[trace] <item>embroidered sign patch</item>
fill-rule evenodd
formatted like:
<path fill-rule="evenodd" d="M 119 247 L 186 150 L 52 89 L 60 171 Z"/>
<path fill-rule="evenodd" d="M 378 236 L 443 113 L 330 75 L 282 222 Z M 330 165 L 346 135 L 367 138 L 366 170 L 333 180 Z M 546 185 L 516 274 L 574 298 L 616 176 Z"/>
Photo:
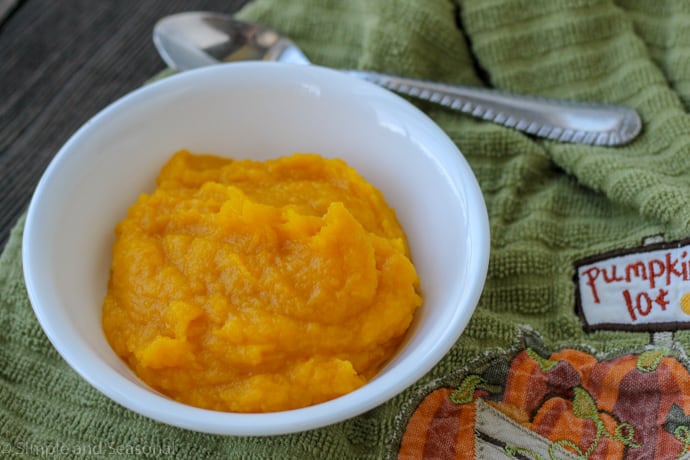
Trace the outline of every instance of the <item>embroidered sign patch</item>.
<path fill-rule="evenodd" d="M 582 260 L 576 263 L 577 304 L 579 312 L 588 330 L 605 329 L 615 329 L 657 331 L 670 331 L 690 328 L 690 239 L 678 242 L 648 244 L 631 250 L 617 251 Z"/>

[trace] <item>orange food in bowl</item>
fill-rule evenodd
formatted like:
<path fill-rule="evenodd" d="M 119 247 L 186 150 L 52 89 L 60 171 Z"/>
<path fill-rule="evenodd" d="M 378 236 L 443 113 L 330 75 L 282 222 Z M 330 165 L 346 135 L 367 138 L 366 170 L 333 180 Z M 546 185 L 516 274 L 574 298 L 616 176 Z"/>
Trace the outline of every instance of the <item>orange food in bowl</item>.
<path fill-rule="evenodd" d="M 341 396 L 367 383 L 395 352 L 421 303 L 418 277 L 410 258 L 403 230 L 381 193 L 341 160 L 326 159 L 316 154 L 297 154 L 263 162 L 244 160 L 240 161 L 180 151 L 162 169 L 154 193 L 142 195 L 116 229 L 111 275 L 103 308 L 103 330 L 114 351 L 150 386 L 178 401 L 198 407 L 231 412 L 269 412 L 303 407 Z"/>

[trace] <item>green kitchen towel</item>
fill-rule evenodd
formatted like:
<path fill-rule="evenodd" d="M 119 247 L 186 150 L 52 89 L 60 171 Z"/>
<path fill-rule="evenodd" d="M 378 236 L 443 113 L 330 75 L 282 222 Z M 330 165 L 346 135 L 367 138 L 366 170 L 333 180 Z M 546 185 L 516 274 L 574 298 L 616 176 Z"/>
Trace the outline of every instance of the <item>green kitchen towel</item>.
<path fill-rule="evenodd" d="M 239 16 L 263 23 L 294 38 L 315 64 L 343 68 L 358 68 L 452 83 L 489 87 L 544 96 L 625 104 L 637 108 L 645 124 L 641 137 L 625 147 L 605 148 L 545 141 L 425 103 L 415 102 L 457 143 L 478 178 L 490 215 L 492 252 L 485 291 L 467 329 L 449 353 L 422 380 L 384 405 L 353 419 L 321 429 L 291 435 L 259 438 L 206 435 L 161 425 L 122 408 L 92 389 L 60 358 L 41 331 L 26 296 L 21 269 L 22 221 L 18 223 L 0 259 L 0 450 L 2 458 L 244 458 L 248 459 L 509 458 L 646 459 L 687 458 L 690 453 L 690 333 L 690 3 L 673 0 L 255 0 Z"/>

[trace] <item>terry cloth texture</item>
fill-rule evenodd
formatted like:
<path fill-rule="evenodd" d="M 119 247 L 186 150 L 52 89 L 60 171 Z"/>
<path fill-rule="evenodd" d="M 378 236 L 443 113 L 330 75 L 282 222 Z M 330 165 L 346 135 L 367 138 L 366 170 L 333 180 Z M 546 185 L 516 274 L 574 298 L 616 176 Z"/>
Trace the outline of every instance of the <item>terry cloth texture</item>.
<path fill-rule="evenodd" d="M 314 63 L 339 68 L 365 69 L 456 84 L 483 86 L 543 96 L 620 103 L 636 108 L 644 121 L 642 136 L 625 147 L 603 148 L 541 140 L 427 103 L 414 102 L 439 124 L 459 147 L 477 176 L 491 217 L 491 256 L 487 283 L 477 309 L 463 336 L 433 370 L 410 389 L 369 413 L 330 427 L 286 436 L 263 438 L 211 436 L 172 428 L 129 412 L 102 396 L 73 372 L 50 345 L 34 317 L 23 286 L 20 255 L 22 221 L 18 223 L 0 260 L 0 450 L 4 456 L 50 457 L 51 449 L 67 448 L 67 457 L 98 457 L 101 451 L 125 458 L 177 458 L 330 459 L 442 457 L 452 451 L 457 458 L 529 458 L 524 452 L 542 453 L 542 458 L 680 458 L 687 453 L 690 390 L 659 374 L 663 369 L 680 376 L 690 342 L 683 317 L 676 315 L 665 336 L 644 321 L 651 311 L 671 311 L 664 298 L 636 295 L 632 288 L 650 288 L 650 274 L 628 290 L 624 327 L 586 327 L 579 305 L 603 278 L 577 278 L 578 267 L 594 259 L 594 270 L 609 269 L 608 278 L 625 275 L 611 273 L 615 261 L 596 266 L 597 256 L 610 258 L 614 251 L 626 253 L 652 237 L 668 242 L 690 239 L 690 3 L 675 0 L 255 0 L 239 16 L 273 27 L 294 39 Z M 559 401 L 542 391 L 539 401 L 519 406 L 538 385 L 524 385 L 524 393 L 511 397 L 515 375 L 533 376 L 555 386 L 554 369 L 569 369 L 559 387 Z M 544 430 L 536 417 L 545 414 L 565 414 L 583 422 L 576 439 L 562 441 L 568 429 L 555 434 Z M 637 425 L 612 404 L 610 409 L 594 381 L 615 390 L 627 407 L 640 406 L 654 427 Z M 509 443 L 481 433 L 482 420 L 504 420 L 507 414 L 515 421 Z M 470 420 L 466 451 L 454 450 L 461 428 L 450 434 L 433 427 L 432 420 Z M 664 254 L 669 285 L 672 273 L 690 291 L 683 262 L 688 254 Z M 503 352 L 505 372 L 502 378 L 489 377 L 486 364 Z M 448 410 L 448 416 L 439 416 L 438 407 L 450 401 L 469 413 Z M 664 395 L 681 395 L 664 406 Z M 447 385 L 451 389 L 440 395 L 432 392 Z M 656 404 L 640 400 L 653 394 Z M 425 413 L 425 404 L 439 404 Z M 586 423 L 594 423 L 589 438 Z"/>

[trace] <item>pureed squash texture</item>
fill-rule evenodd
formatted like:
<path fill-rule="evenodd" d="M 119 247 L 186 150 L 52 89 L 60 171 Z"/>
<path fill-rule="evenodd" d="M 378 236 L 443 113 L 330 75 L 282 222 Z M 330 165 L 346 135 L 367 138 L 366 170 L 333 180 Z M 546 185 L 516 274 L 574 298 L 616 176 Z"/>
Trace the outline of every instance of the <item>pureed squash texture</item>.
<path fill-rule="evenodd" d="M 142 194 L 116 229 L 111 275 L 103 308 L 103 329 L 113 349 L 150 386 L 176 400 L 196 407 L 235 412 L 266 412 L 299 408 L 328 400 L 357 389 L 375 375 L 396 350 L 422 301 L 418 277 L 411 261 L 404 232 L 381 193 L 344 162 L 311 154 L 297 154 L 263 162 L 229 159 L 180 151 L 163 167 L 152 195 Z"/>

